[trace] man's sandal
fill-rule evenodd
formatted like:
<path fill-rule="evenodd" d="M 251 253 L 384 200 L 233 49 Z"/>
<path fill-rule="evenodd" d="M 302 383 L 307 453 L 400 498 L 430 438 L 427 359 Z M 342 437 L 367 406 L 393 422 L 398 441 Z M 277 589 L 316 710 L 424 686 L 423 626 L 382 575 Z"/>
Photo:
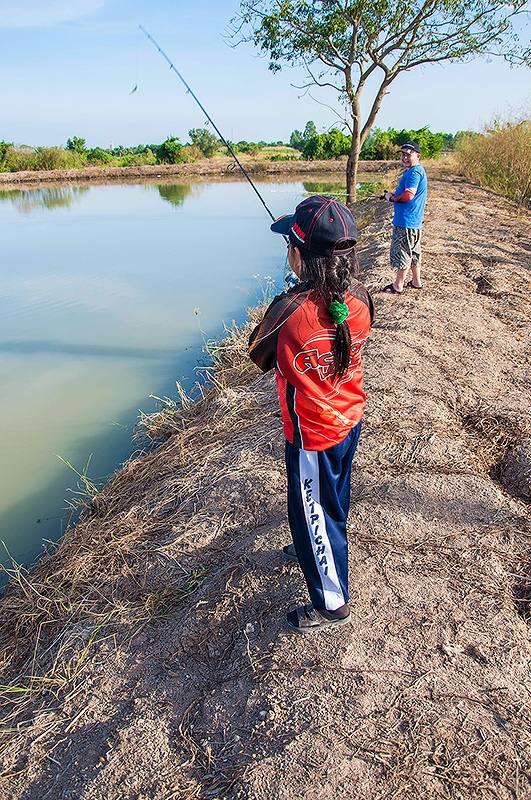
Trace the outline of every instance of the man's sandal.
<path fill-rule="evenodd" d="M 288 627 L 298 633 L 302 634 L 311 633 L 316 631 L 338 627 L 342 626 L 350 622 L 351 615 L 350 611 L 346 617 L 339 617 L 325 616 L 323 613 L 316 610 L 310 602 L 295 609 L 287 614 L 287 621 Z"/>
<path fill-rule="evenodd" d="M 393 294 L 402 294 L 404 290 L 400 291 L 396 290 L 393 283 L 390 283 L 381 289 L 380 291 L 384 293 Z"/>
<path fill-rule="evenodd" d="M 298 562 L 298 558 L 295 549 L 294 544 L 290 543 L 282 548 L 282 552 L 285 559 L 289 561 Z"/>
<path fill-rule="evenodd" d="M 423 286 L 422 285 L 418 286 L 415 286 L 412 281 L 410 281 L 405 285 L 409 288 L 416 289 L 414 290 L 419 290 L 423 288 Z"/>

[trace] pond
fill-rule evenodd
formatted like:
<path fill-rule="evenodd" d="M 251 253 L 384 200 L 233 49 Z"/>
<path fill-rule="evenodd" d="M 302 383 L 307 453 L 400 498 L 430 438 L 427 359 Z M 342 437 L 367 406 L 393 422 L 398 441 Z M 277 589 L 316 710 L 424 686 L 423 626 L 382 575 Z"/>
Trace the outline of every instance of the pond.
<path fill-rule="evenodd" d="M 98 486 L 133 450 L 131 435 L 140 409 L 147 412 L 158 407 L 156 397 L 175 396 L 175 380 L 192 386 L 205 339 L 222 336 L 224 323 L 244 320 L 246 308 L 262 299 L 265 286 L 272 282 L 281 287 L 286 260 L 283 240 L 269 233 L 269 219 L 248 184 L 234 179 L 230 182 L 72 186 L 0 191 L 0 239 L 2 243 L 0 306 L 0 378 L 3 390 L 0 397 L 0 470 L 2 491 L 0 497 L 0 562 L 30 564 L 48 543 L 58 540 L 68 523 L 80 489 L 76 472 L 85 473 Z M 342 193 L 342 184 L 305 178 L 288 182 L 256 181 L 260 191 L 275 216 L 290 211 L 296 203 L 311 193 Z M 375 183 L 369 191 L 381 190 Z"/>

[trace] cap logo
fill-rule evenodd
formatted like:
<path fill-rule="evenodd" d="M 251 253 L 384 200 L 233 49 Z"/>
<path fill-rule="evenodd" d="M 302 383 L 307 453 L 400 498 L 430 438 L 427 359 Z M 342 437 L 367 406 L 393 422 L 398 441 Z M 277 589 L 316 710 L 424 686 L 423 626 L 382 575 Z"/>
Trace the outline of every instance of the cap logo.
<path fill-rule="evenodd" d="M 300 241 L 304 242 L 306 234 L 305 233 L 296 222 L 292 224 L 291 230 L 294 234 Z"/>

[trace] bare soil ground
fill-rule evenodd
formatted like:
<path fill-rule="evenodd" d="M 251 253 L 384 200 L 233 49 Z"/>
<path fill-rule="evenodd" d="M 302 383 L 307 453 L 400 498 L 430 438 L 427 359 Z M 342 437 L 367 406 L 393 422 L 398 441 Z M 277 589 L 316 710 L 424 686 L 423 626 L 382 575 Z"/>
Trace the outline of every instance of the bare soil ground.
<path fill-rule="evenodd" d="M 284 611 L 307 598 L 297 565 L 283 563 L 278 549 L 289 540 L 284 498 L 283 443 L 271 376 L 262 376 L 245 360 L 242 336 L 235 331 L 215 350 L 216 387 L 198 404 L 145 421 L 148 429 L 169 436 L 155 451 L 133 458 L 94 501 L 85 519 L 29 577 L 21 573 L 0 607 L 5 682 L 20 688 L 3 694 L 1 797 L 12 800 L 181 800 L 196 798 L 399 800 L 522 800 L 529 795 L 529 630 L 530 608 L 529 507 L 523 498 L 530 473 L 502 486 L 504 458 L 523 447 L 529 434 L 529 217 L 501 199 L 456 179 L 433 177 L 425 233 L 425 288 L 399 297 L 375 294 L 377 317 L 366 355 L 369 405 L 353 477 L 350 528 L 350 578 L 353 624 L 308 638 L 286 631 Z M 374 289 L 388 282 L 389 211 L 372 199 L 360 209 L 365 222 L 360 252 L 365 282 Z"/>
<path fill-rule="evenodd" d="M 0 187 L 7 188 L 62 182 L 121 182 L 134 179 L 149 180 L 156 178 L 203 176 L 240 176 L 240 171 L 232 158 L 219 156 L 187 164 L 117 167 L 86 167 L 78 169 L 43 171 L 24 171 L 0 173 Z M 302 160 L 273 162 L 244 156 L 238 157 L 251 175 L 288 175 L 295 174 L 334 173 L 345 174 L 346 160 L 306 161 Z M 385 172 L 399 167 L 398 161 L 360 161 L 359 172 Z"/>

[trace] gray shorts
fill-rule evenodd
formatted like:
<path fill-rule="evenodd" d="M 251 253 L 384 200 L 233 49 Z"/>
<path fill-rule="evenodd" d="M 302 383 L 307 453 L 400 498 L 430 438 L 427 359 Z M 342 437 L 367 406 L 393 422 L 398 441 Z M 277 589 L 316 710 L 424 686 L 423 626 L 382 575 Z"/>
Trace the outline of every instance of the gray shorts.
<path fill-rule="evenodd" d="M 405 270 L 415 265 L 420 266 L 421 260 L 421 242 L 422 228 L 415 229 L 393 226 L 390 253 L 390 263 L 392 267 L 401 270 Z"/>

